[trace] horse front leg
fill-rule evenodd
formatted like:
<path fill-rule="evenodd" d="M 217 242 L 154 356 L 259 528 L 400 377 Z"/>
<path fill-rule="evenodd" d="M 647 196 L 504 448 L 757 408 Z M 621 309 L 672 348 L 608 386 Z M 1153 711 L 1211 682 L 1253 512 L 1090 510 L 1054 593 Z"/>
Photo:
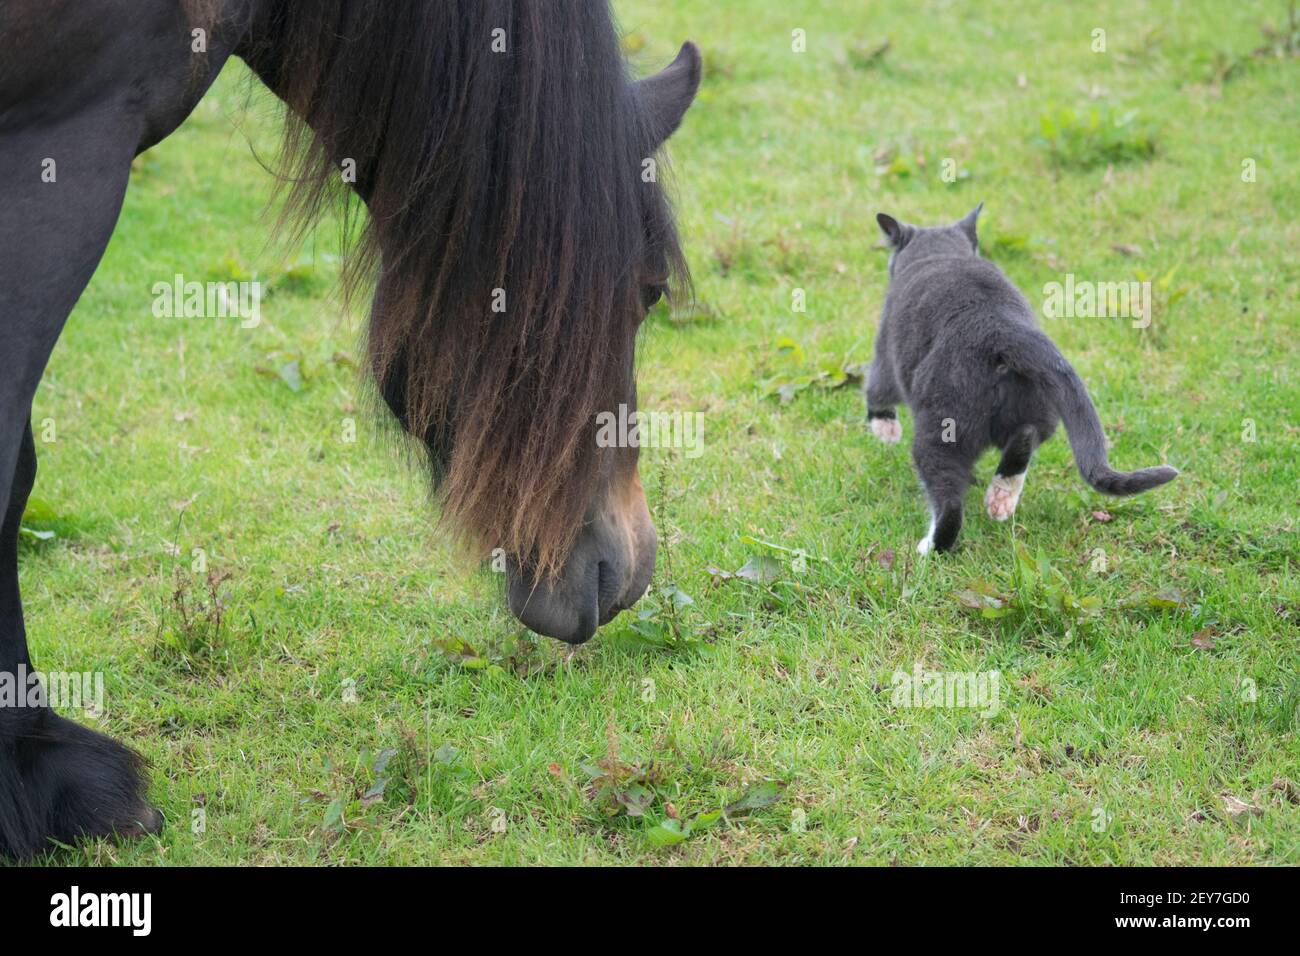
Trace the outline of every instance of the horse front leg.
<path fill-rule="evenodd" d="M 82 836 L 125 834 L 157 829 L 159 818 L 143 799 L 146 780 L 141 759 L 122 744 L 53 713 L 44 697 L 44 688 L 31 681 L 31 662 L 26 643 L 18 579 L 17 552 L 20 523 L 36 474 L 36 452 L 29 422 L 24 428 L 0 536 L 0 640 L 11 692 L 0 699 L 0 856 L 29 857 L 47 846 L 51 838 L 68 843 Z"/>
<path fill-rule="evenodd" d="M 10 693 L 0 693 L 0 857 L 29 857 L 49 847 L 51 839 L 69 842 L 83 836 L 136 833 L 157 828 L 160 818 L 144 798 L 147 784 L 140 757 L 119 743 L 52 712 L 42 690 L 33 690 L 26 679 L 32 667 L 19 592 L 18 561 L 19 526 L 36 474 L 36 453 L 30 423 L 32 400 L 52 349 L 68 315 L 96 267 L 116 223 L 139 135 L 109 104 L 87 114 L 18 130 L 0 128 L 0 291 L 0 510 L 4 516 L 0 536 L 0 681 L 8 681 Z"/>

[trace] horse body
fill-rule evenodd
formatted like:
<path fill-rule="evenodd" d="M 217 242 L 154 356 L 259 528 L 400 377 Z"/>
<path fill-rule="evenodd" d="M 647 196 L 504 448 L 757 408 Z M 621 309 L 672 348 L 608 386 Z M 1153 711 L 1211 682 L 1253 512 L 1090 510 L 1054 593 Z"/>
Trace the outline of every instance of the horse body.
<path fill-rule="evenodd" d="M 509 560 L 509 606 L 524 623 L 542 633 L 578 643 L 644 591 L 653 568 L 655 539 L 636 469 L 636 449 L 597 449 L 591 429 L 595 411 L 635 403 L 633 352 L 637 325 L 682 260 L 658 184 L 641 179 L 641 165 L 677 127 L 700 82 L 699 53 L 688 44 L 668 70 L 635 84 L 625 78 L 612 21 L 604 2 L 508 0 L 319 0 L 9 0 L 0 9 L 0 508 L 0 674 L 31 669 L 18 587 L 17 538 L 37 466 L 30 417 L 35 390 L 67 316 L 92 276 L 116 224 L 133 159 L 181 125 L 230 57 L 239 56 L 290 107 L 287 146 L 295 176 L 287 208 L 306 224 L 344 189 L 339 163 L 354 161 L 354 190 L 370 220 L 353 278 L 376 278 L 370 326 L 370 360 L 379 392 L 403 426 L 423 444 L 451 526 L 478 549 L 502 546 Z M 55 840 L 156 829 L 161 819 L 147 804 L 141 761 L 123 745 L 40 708 L 0 708 L 0 856 L 28 856 Z M 507 303 L 503 314 L 488 309 L 495 297 Z"/>

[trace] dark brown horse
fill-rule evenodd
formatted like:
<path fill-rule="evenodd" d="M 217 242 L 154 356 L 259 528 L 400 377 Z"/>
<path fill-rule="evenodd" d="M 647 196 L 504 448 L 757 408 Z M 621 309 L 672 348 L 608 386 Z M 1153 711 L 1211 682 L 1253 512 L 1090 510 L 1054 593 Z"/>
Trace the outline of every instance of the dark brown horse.
<path fill-rule="evenodd" d="M 637 83 L 628 78 L 606 0 L 5 0 L 0 5 L 0 514 L 0 674 L 31 670 L 18 589 L 17 537 L 37 466 L 29 412 L 54 342 L 113 234 L 134 157 L 169 135 L 188 115 L 231 55 L 240 57 L 287 106 L 288 222 L 304 229 L 331 205 L 365 215 L 366 227 L 345 276 L 351 288 L 374 281 L 368 354 L 378 391 L 404 428 L 423 443 L 446 523 L 481 553 L 498 547 L 507 555 L 510 608 L 531 629 L 577 644 L 642 595 L 653 571 L 656 538 L 639 481 L 635 448 L 599 448 L 594 438 L 597 413 L 636 403 L 633 364 L 636 330 L 651 305 L 685 272 L 668 205 L 647 162 L 680 124 L 700 82 L 700 54 L 688 43 L 667 70 Z M 58 840 L 155 828 L 139 760 L 124 746 L 55 715 L 43 701 L 36 707 L 0 707 L 0 856 L 27 856 Z"/>

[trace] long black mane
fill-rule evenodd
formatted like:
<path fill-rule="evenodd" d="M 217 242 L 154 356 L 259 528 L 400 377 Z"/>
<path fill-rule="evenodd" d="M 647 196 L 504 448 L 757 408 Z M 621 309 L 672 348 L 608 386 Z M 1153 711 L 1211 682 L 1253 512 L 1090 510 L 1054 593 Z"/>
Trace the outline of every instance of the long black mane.
<path fill-rule="evenodd" d="M 315 0 L 278 4 L 249 59 L 287 104 L 288 218 L 303 226 L 337 203 L 354 215 L 359 196 L 370 213 L 345 274 L 349 288 L 380 276 L 368 340 L 376 381 L 407 430 L 426 441 L 445 516 L 477 548 L 501 547 L 552 571 L 566 556 L 603 471 L 592 430 L 595 413 L 629 400 L 641 288 L 686 275 L 669 208 L 658 185 L 641 174 L 656 145 L 641 115 L 606 0 L 398 0 L 382 3 Z M 343 181 L 347 161 L 355 162 L 355 193 Z"/>

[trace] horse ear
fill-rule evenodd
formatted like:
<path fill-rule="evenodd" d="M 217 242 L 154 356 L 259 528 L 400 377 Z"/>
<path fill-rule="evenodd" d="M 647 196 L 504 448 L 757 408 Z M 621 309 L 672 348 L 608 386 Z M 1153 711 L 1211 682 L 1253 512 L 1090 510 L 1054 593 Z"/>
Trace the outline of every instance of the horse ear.
<path fill-rule="evenodd" d="M 650 134 L 652 147 L 657 149 L 676 131 L 698 90 L 702 75 L 702 59 L 698 46 L 688 41 L 681 48 L 675 60 L 667 67 L 658 73 L 639 81 L 636 85 L 637 96 Z"/>
<path fill-rule="evenodd" d="M 978 249 L 977 221 L 984 204 L 982 200 L 976 207 L 961 220 L 958 224 L 966 235 L 974 248 Z"/>

